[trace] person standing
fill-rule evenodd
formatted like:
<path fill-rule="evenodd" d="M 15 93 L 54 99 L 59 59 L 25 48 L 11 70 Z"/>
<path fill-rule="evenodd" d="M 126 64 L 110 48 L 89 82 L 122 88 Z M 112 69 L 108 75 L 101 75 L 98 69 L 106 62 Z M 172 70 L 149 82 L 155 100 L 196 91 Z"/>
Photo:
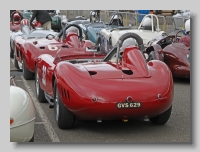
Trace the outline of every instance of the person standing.
<path fill-rule="evenodd" d="M 51 25 L 52 19 L 48 12 L 46 11 L 48 10 L 32 10 L 33 13 L 31 19 L 30 18 L 30 23 L 34 30 L 35 28 L 32 22 L 33 22 L 33 21 L 36 17 L 36 21 L 40 22 L 45 30 L 51 30 Z"/>

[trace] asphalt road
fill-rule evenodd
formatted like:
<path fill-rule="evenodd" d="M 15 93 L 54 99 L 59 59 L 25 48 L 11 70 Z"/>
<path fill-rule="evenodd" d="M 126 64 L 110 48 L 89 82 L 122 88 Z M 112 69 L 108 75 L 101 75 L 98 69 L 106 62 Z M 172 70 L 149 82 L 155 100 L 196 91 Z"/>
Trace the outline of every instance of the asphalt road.
<path fill-rule="evenodd" d="M 54 114 L 54 109 L 50 109 L 48 103 L 39 103 L 35 95 L 35 85 L 34 80 L 25 80 L 22 75 L 15 78 L 15 79 L 18 86 L 26 90 L 31 96 L 34 102 L 37 112 L 36 116 L 35 129 L 35 143 L 63 142 L 68 143 L 133 143 L 163 143 L 192 144 L 192 125 L 191 108 L 190 85 L 190 80 L 180 79 L 174 79 L 174 100 L 172 112 L 171 116 L 169 120 L 166 124 L 161 126 L 152 124 L 150 121 L 137 120 L 130 120 L 125 123 L 120 120 L 110 121 L 102 121 L 102 123 L 98 123 L 95 121 L 90 121 L 76 120 L 74 129 L 66 130 L 59 129 L 55 121 Z M 14 67 L 12 58 L 10 61 L 10 68 L 13 69 Z"/>

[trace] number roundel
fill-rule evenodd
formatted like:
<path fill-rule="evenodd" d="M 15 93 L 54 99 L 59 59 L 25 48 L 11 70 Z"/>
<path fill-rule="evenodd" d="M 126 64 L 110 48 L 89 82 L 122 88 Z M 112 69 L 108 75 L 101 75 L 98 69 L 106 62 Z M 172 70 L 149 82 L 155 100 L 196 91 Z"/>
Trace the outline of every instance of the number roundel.
<path fill-rule="evenodd" d="M 55 45 L 48 45 L 48 49 L 51 51 L 57 51 L 58 49 L 59 48 Z"/>

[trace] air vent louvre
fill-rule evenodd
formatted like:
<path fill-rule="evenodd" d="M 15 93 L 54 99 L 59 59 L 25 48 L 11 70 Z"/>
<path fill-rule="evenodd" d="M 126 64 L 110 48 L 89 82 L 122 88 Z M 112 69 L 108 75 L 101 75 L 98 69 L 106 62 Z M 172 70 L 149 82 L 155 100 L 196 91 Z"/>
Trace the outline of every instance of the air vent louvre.
<path fill-rule="evenodd" d="M 92 75 L 96 75 L 98 73 L 95 71 L 89 71 L 89 74 Z"/>

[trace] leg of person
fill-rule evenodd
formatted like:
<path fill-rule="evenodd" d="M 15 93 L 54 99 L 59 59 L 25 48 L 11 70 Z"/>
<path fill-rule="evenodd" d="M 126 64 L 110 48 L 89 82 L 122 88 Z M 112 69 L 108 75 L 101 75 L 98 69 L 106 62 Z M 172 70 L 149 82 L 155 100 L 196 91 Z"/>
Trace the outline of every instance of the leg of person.
<path fill-rule="evenodd" d="M 47 30 L 51 30 L 51 21 L 48 21 L 47 24 Z"/>
<path fill-rule="evenodd" d="M 47 23 L 48 22 L 45 23 L 42 25 L 45 30 L 47 29 L 47 25 L 46 27 Z"/>
<path fill-rule="evenodd" d="M 51 21 L 49 21 L 43 24 L 43 28 L 46 30 L 51 30 Z"/>

